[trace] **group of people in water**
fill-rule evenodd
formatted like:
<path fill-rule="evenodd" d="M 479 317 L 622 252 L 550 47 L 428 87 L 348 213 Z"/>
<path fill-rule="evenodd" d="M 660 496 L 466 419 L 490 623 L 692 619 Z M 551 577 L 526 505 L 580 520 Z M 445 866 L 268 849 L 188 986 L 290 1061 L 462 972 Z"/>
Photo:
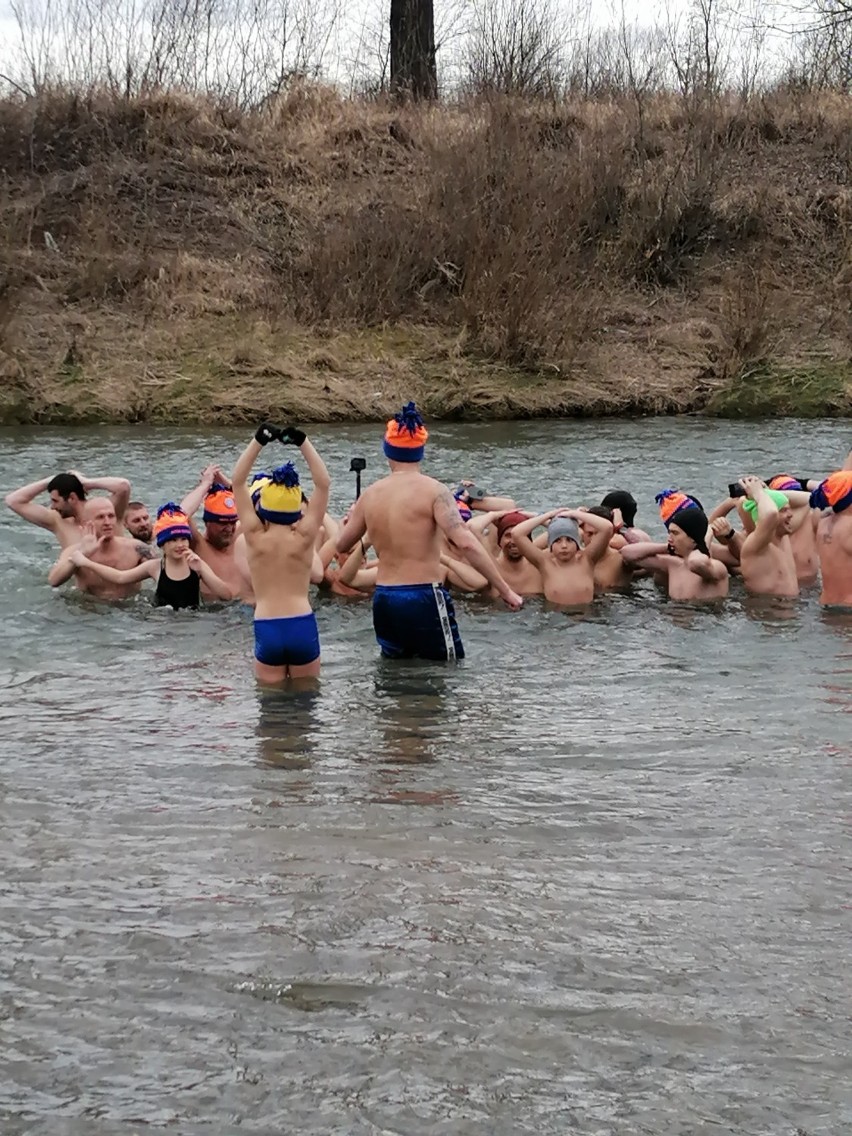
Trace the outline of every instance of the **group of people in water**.
<path fill-rule="evenodd" d="M 204 601 L 240 600 L 254 607 L 255 674 L 265 684 L 316 677 L 320 669 L 320 641 L 310 596 L 311 584 L 345 596 L 372 596 L 374 630 L 382 654 L 388 658 L 460 659 L 465 657 L 450 592 L 483 593 L 517 611 L 531 595 L 568 608 L 589 604 L 597 593 L 628 588 L 635 579 L 648 575 L 676 601 L 720 601 L 727 595 L 730 577 L 739 576 L 751 594 L 790 598 L 821 578 L 821 603 L 852 607 L 852 451 L 841 468 L 822 478 L 742 475 L 710 512 L 684 489 L 665 488 L 655 497 L 666 536 L 658 541 L 636 526 L 637 501 L 623 488 L 607 493 L 599 505 L 526 513 L 513 499 L 488 495 L 468 480 L 452 489 L 421 472 L 429 434 L 414 403 L 408 403 L 387 425 L 382 443 L 390 472 L 364 490 L 341 519 L 328 514 L 331 479 L 322 458 L 301 429 L 262 423 L 228 475 L 212 464 L 182 501 L 162 504 L 153 520 L 143 502 L 131 501 L 131 484 L 124 478 L 87 478 L 74 470 L 29 484 L 6 495 L 6 504 L 23 519 L 54 532 L 61 550 L 47 577 L 54 588 L 72 579 L 80 590 L 107 601 L 134 595 L 147 578 L 155 583 L 155 603 L 177 609 L 196 608 Z M 293 463 L 260 460 L 279 444 L 301 453 L 314 485 L 308 498 Z M 35 500 L 47 492 L 50 506 Z M 195 520 L 202 508 L 203 531 Z"/>

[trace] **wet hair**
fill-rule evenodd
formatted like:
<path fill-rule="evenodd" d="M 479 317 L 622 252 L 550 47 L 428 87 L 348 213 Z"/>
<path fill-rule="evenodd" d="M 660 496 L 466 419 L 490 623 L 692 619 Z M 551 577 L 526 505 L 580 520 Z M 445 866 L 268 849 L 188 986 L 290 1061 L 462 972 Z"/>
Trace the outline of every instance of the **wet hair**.
<path fill-rule="evenodd" d="M 79 478 L 70 473 L 61 473 L 54 476 L 49 482 L 47 486 L 48 493 L 56 491 L 60 497 L 67 501 L 72 493 L 76 494 L 80 501 L 84 501 L 87 497 L 83 486 Z"/>
<path fill-rule="evenodd" d="M 605 519 L 611 522 L 613 518 L 613 510 L 605 505 L 599 505 L 588 508 L 587 512 L 598 517 Z"/>
<path fill-rule="evenodd" d="M 146 506 L 143 502 L 137 501 L 130 501 L 126 507 L 125 513 L 129 513 L 136 510 L 142 509 L 148 511 Z"/>
<path fill-rule="evenodd" d="M 622 490 L 615 490 L 607 493 L 600 504 L 613 510 L 620 509 L 626 527 L 633 527 L 638 506 L 636 500 L 629 492 Z"/>

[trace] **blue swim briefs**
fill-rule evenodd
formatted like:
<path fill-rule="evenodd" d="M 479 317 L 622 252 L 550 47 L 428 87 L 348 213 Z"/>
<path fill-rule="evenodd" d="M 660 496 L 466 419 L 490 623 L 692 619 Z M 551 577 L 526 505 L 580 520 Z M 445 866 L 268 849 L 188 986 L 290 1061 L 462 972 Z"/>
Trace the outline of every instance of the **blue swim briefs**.
<path fill-rule="evenodd" d="M 273 667 L 304 666 L 316 660 L 320 654 L 320 644 L 315 614 L 311 612 L 302 615 L 284 618 L 254 619 L 255 641 L 255 657 L 257 661 Z"/>
<path fill-rule="evenodd" d="M 390 658 L 416 658 L 447 661 L 464 658 L 464 650 L 459 634 L 452 600 L 446 588 L 438 584 L 414 585 L 377 585 L 373 598 L 373 622 L 377 640 L 383 656 Z"/>

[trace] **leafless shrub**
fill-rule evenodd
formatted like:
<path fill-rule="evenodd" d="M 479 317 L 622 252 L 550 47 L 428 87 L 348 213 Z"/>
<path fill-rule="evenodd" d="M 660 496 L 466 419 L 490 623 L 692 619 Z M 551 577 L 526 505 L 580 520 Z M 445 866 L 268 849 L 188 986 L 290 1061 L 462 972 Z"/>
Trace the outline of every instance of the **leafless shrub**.
<path fill-rule="evenodd" d="M 501 93 L 534 96 L 552 96 L 558 92 L 562 78 L 561 46 L 558 31 L 558 15 L 549 0 L 474 0 L 465 59 L 465 87 L 473 92 L 496 91 Z"/>

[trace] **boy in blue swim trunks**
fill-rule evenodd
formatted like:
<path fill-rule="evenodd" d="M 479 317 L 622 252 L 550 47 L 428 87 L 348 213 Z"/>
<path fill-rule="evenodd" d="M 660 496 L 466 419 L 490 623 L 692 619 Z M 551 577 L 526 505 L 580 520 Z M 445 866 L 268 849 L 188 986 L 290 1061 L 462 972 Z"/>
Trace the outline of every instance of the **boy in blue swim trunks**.
<path fill-rule="evenodd" d="M 363 491 L 337 539 L 337 551 L 348 552 L 368 531 L 380 563 L 373 600 L 373 619 L 377 640 L 384 657 L 453 660 L 464 656 L 451 598 L 443 585 L 441 558 L 445 538 L 451 545 L 451 555 L 458 555 L 483 576 L 513 611 L 522 607 L 522 598 L 509 587 L 490 556 L 460 518 L 458 505 L 449 489 L 420 471 L 428 433 L 413 402 L 387 423 L 383 448 L 392 472 Z"/>
<path fill-rule="evenodd" d="M 255 599 L 255 671 L 257 679 L 264 684 L 278 684 L 288 679 L 315 678 L 320 673 L 320 645 L 316 621 L 308 596 L 315 541 L 328 504 L 330 480 L 325 464 L 302 430 L 262 424 L 236 463 L 233 473 L 233 493 L 246 544 L 246 552 Z M 305 458 L 315 487 L 308 504 L 304 504 L 297 471 L 289 461 L 248 485 L 250 474 L 263 447 L 274 440 L 296 446 Z"/>

